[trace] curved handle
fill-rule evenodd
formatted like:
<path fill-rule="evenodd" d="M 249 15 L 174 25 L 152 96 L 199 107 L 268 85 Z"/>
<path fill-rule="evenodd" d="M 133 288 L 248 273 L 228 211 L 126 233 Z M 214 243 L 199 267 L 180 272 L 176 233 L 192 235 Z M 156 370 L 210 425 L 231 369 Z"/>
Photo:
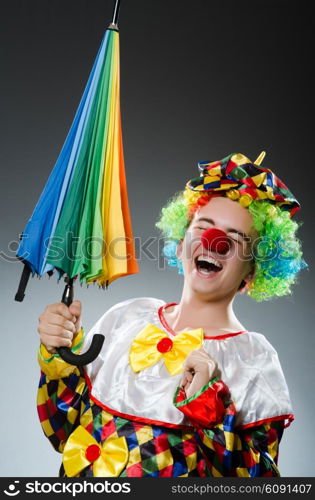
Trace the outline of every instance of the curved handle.
<path fill-rule="evenodd" d="M 77 366 L 83 366 L 90 363 L 96 359 L 100 352 L 103 345 L 105 339 L 104 335 L 100 334 L 94 334 L 91 345 L 89 349 L 85 353 L 81 355 L 77 355 L 72 352 L 69 347 L 60 347 L 56 350 L 63 360 L 70 364 Z M 63 294 L 61 302 L 68 306 L 70 306 L 73 301 L 73 284 L 74 278 L 65 278 L 66 284 Z"/>
<path fill-rule="evenodd" d="M 100 352 L 103 345 L 105 339 L 104 335 L 100 334 L 94 334 L 91 345 L 87 352 L 83 354 L 79 355 L 74 354 L 68 347 L 60 347 L 56 350 L 63 360 L 70 364 L 77 366 L 81 366 L 86 365 L 90 363 L 96 359 Z"/>

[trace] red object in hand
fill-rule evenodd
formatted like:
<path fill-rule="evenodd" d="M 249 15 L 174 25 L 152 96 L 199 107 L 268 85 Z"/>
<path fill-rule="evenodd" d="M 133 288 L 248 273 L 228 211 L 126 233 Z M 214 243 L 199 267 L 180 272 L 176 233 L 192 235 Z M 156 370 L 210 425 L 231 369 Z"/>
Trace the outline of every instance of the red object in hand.
<path fill-rule="evenodd" d="M 203 232 L 201 236 L 201 240 L 203 247 L 209 250 L 214 251 L 218 253 L 224 254 L 228 252 L 229 248 L 230 248 L 229 239 L 225 232 L 215 228 L 209 228 Z"/>

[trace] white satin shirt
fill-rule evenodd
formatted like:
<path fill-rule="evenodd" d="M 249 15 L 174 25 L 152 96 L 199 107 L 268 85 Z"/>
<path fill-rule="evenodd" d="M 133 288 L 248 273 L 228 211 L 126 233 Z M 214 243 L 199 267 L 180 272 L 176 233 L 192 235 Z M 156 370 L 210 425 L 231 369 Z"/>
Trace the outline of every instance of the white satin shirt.
<path fill-rule="evenodd" d="M 102 333 L 106 338 L 100 354 L 96 360 L 84 368 L 91 382 L 91 395 L 99 402 L 114 413 L 122 414 L 126 417 L 138 417 L 151 422 L 161 422 L 174 425 L 190 425 L 187 419 L 173 404 L 173 397 L 181 378 L 181 374 L 171 376 L 166 369 L 162 359 L 155 364 L 138 373 L 132 371 L 128 359 L 130 346 L 135 336 L 148 324 L 154 324 L 164 331 L 167 337 L 171 335 L 160 321 L 158 310 L 167 303 L 159 298 L 141 297 L 126 300 L 116 304 L 107 311 L 86 335 L 82 352 L 88 349 L 94 333 Z M 276 351 L 261 333 L 247 331 L 232 337 L 208 339 L 204 339 L 204 348 L 212 358 L 216 360 L 221 371 L 221 378 L 228 386 L 237 411 L 236 425 L 241 426 L 251 424 L 263 420 L 292 414 L 292 408 L 288 389 Z"/>

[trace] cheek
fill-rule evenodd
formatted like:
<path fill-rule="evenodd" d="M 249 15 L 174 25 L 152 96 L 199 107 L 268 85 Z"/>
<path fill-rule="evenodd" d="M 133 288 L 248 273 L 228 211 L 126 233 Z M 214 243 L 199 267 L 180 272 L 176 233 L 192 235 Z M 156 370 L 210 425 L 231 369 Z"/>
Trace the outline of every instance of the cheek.
<path fill-rule="evenodd" d="M 198 247 L 200 247 L 201 243 L 200 236 L 195 234 L 192 232 L 188 232 L 185 236 L 183 243 L 183 259 L 187 261 L 190 261 L 194 255 Z"/>
<path fill-rule="evenodd" d="M 238 246 L 233 247 L 230 252 L 226 257 L 226 263 L 228 267 L 229 267 L 231 271 L 235 271 L 236 273 L 241 272 L 246 269 L 250 264 L 250 260 L 251 260 L 244 250 L 240 245 L 236 245 Z"/>

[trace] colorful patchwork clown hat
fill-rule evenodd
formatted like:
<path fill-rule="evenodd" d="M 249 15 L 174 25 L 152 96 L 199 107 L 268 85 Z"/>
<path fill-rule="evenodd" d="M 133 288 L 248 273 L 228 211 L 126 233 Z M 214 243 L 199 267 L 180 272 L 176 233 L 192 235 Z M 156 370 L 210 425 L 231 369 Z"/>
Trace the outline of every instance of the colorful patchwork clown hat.
<path fill-rule="evenodd" d="M 238 201 L 244 207 L 248 207 L 252 201 L 257 200 L 267 201 L 280 207 L 281 209 L 289 211 L 291 217 L 301 208 L 300 205 L 292 193 L 284 183 L 269 169 L 260 166 L 266 154 L 262 152 L 254 163 L 241 153 L 234 153 L 219 161 L 209 162 L 199 162 L 198 167 L 201 175 L 187 182 L 186 187 L 194 191 L 202 192 L 200 191 L 218 193 L 224 191 L 226 196 L 233 200 Z"/>

